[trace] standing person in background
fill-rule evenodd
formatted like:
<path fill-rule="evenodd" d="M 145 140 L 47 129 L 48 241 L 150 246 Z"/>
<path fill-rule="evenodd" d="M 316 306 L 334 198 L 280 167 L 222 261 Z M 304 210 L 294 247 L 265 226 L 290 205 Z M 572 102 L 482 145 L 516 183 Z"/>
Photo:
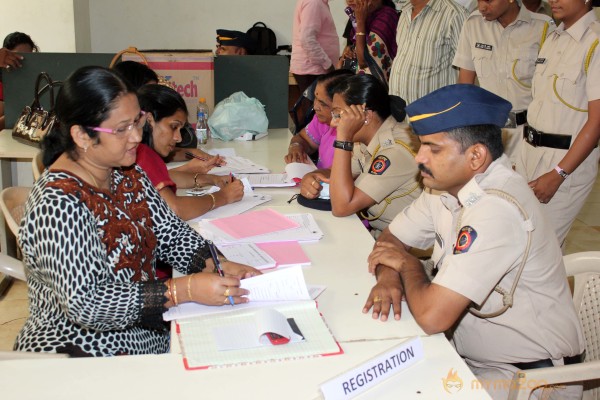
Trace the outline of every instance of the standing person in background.
<path fill-rule="evenodd" d="M 532 100 L 531 83 L 539 50 L 548 34 L 555 28 L 554 23 L 548 16 L 532 13 L 514 0 L 490 0 L 478 2 L 479 10 L 472 13 L 463 26 L 457 51 L 453 63 L 459 70 L 458 83 L 474 84 L 477 77 L 481 87 L 503 98 L 513 105 L 506 127 L 502 130 L 504 151 L 515 166 L 523 136 L 523 130 L 527 120 L 527 108 Z"/>
<path fill-rule="evenodd" d="M 397 29 L 396 37 L 398 48 L 392 67 L 389 83 L 390 94 L 400 96 L 409 104 L 419 98 L 439 88 L 455 83 L 457 78 L 457 73 L 452 67 L 452 61 L 457 48 L 461 28 L 468 14 L 464 7 L 458 4 L 453 0 L 411 0 L 402 8 Z"/>
<path fill-rule="evenodd" d="M 339 59 L 339 39 L 329 6 L 329 0 L 297 0 L 293 18 L 292 35 L 292 51 L 290 65 L 290 71 L 294 76 L 301 94 L 321 75 L 334 69 L 335 62 Z"/>
<path fill-rule="evenodd" d="M 397 49 L 396 38 L 396 30 L 398 22 L 398 13 L 392 0 L 346 0 L 350 14 L 349 18 L 352 26 L 348 33 L 348 41 L 352 43 L 346 47 L 340 60 L 339 67 L 349 60 L 357 59 L 357 64 L 356 73 L 368 73 L 374 75 L 384 82 L 388 81 L 393 59 L 395 58 Z"/>
<path fill-rule="evenodd" d="M 524 176 L 542 205 L 542 209 L 556 232 L 558 240 L 562 244 L 575 218 L 582 207 L 594 184 L 598 170 L 600 129 L 600 57 L 597 46 L 600 35 L 600 23 L 592 9 L 592 0 L 555 0 L 551 3 L 554 16 L 562 22 L 554 32 L 548 36 L 538 56 L 532 87 L 533 98 L 528 111 L 528 125 L 520 156 L 517 160 L 517 171 Z M 600 2 L 593 0 L 594 5 L 598 6 Z"/>
<path fill-rule="evenodd" d="M 2 48 L 0 51 L 0 65 L 7 73 L 10 69 L 20 67 L 23 57 L 14 53 L 26 53 L 39 52 L 39 48 L 33 41 L 29 35 L 21 32 L 13 32 L 5 37 Z M 0 69 L 0 130 L 5 129 L 4 103 L 2 79 L 2 72 Z"/>

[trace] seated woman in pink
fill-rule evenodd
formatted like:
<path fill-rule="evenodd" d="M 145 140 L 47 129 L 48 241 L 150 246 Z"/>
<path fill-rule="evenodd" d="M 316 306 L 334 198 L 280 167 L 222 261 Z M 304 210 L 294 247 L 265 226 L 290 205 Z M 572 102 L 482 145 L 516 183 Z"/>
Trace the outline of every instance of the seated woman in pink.
<path fill-rule="evenodd" d="M 332 118 L 331 113 L 331 109 L 333 93 L 333 88 L 338 84 L 353 74 L 347 70 L 336 70 L 318 77 L 316 82 L 313 105 L 315 115 L 309 124 L 291 139 L 287 154 L 284 158 L 286 163 L 296 162 L 309 163 L 309 156 L 318 151 L 317 168 L 330 168 L 332 164 L 334 151 L 333 147 L 333 143 L 336 137 L 336 129 L 329 125 Z"/>
<path fill-rule="evenodd" d="M 137 149 L 137 163 L 144 171 L 161 196 L 179 217 L 186 221 L 198 217 L 215 208 L 238 201 L 243 197 L 243 183 L 228 176 L 207 175 L 196 171 L 208 168 L 201 160 L 193 159 L 185 166 L 168 171 L 163 159 L 170 155 L 175 149 L 175 144 L 182 139 L 180 130 L 187 120 L 188 114 L 185 102 L 177 92 L 167 86 L 154 84 L 142 86 L 138 91 L 138 96 L 140 107 L 147 115 L 147 121 L 143 128 L 142 140 Z M 205 185 L 213 185 L 221 187 L 218 192 L 198 197 L 194 196 L 177 196 L 176 192 L 177 188 L 190 188 Z"/>

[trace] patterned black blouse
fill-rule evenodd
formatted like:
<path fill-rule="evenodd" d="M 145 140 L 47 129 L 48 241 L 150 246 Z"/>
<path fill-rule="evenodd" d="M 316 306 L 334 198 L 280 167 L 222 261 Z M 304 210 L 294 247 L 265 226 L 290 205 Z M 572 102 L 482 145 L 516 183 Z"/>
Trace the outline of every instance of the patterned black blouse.
<path fill-rule="evenodd" d="M 163 260 L 184 274 L 201 271 L 210 253 L 204 239 L 173 213 L 138 166 L 113 171 L 110 191 L 98 190 L 67 171 L 51 171 L 44 173 L 36 183 L 28 199 L 19 237 L 27 276 L 30 315 L 16 340 L 15 350 L 45 352 L 66 352 L 97 356 L 131 354 L 164 353 L 169 349 L 169 332 L 162 320 L 166 287 L 164 282 L 156 280 L 155 265 L 157 259 Z"/>

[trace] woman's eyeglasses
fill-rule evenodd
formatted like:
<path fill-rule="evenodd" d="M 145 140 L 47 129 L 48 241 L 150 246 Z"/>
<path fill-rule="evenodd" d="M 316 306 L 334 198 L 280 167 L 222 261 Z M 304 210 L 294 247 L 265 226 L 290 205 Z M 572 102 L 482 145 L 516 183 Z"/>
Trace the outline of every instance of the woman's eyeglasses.
<path fill-rule="evenodd" d="M 94 131 L 109 133 L 121 138 L 130 132 L 134 128 L 141 130 L 145 124 L 147 119 L 146 112 L 140 110 L 140 113 L 136 119 L 130 124 L 120 127 L 112 129 L 109 128 L 93 127 L 88 126 L 87 129 L 90 129 Z"/>

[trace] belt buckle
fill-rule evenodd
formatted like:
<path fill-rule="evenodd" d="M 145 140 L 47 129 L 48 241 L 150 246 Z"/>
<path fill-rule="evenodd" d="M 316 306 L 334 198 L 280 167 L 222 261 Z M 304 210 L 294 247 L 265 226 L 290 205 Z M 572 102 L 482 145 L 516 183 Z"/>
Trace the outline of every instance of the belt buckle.
<path fill-rule="evenodd" d="M 508 118 L 504 127 L 504 128 L 508 128 L 513 129 L 517 127 L 516 119 L 516 115 L 513 111 L 509 112 Z"/>
<path fill-rule="evenodd" d="M 533 147 L 537 147 L 537 144 L 535 140 L 535 132 L 532 128 L 528 126 L 527 129 L 527 139 L 526 137 L 527 142 L 533 146 Z"/>

